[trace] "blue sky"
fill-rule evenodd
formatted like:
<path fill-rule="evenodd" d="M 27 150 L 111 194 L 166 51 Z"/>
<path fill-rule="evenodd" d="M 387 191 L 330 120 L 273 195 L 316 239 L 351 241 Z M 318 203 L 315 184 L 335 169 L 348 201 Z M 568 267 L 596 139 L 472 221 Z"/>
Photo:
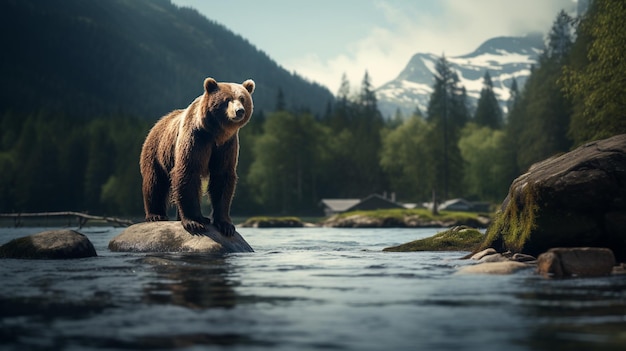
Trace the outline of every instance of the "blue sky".
<path fill-rule="evenodd" d="M 454 56 L 471 52 L 485 40 L 496 36 L 521 35 L 532 31 L 547 32 L 560 9 L 574 10 L 576 0 L 318 0 L 310 1 L 278 0 L 232 0 L 226 1 L 204 0 L 171 0 L 175 5 L 191 7 L 243 37 L 289 71 L 294 71 L 308 79 L 327 86 L 333 93 L 337 91 L 342 74 L 346 73 L 352 85 L 358 85 L 367 69 L 375 87 L 395 78 L 415 53 L 424 52 Z"/>

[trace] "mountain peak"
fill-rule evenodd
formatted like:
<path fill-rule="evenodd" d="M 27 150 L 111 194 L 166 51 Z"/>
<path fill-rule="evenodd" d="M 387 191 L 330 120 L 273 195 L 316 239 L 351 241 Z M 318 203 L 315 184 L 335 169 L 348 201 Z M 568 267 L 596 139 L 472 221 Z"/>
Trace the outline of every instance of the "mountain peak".
<path fill-rule="evenodd" d="M 525 55 L 537 54 L 536 50 L 543 47 L 543 36 L 539 33 L 534 33 L 523 37 L 508 37 L 504 36 L 491 38 L 482 43 L 475 51 L 467 55 L 459 56 L 459 58 L 464 58 L 478 56 L 484 54 L 504 55 L 506 54 L 513 53 Z"/>
<path fill-rule="evenodd" d="M 490 73 L 494 87 L 494 91 L 504 112 L 506 112 L 506 104 L 509 98 L 509 90 L 513 79 L 517 80 L 518 86 L 522 88 L 530 72 L 531 66 L 537 62 L 538 55 L 542 52 L 544 45 L 542 34 L 530 34 L 522 37 L 495 37 L 487 40 L 471 53 L 464 55 L 447 58 L 448 62 L 458 74 L 462 85 L 466 88 L 469 105 L 475 106 L 479 97 L 482 86 L 482 79 L 486 71 Z M 399 109 L 405 116 L 410 114 L 418 108 L 422 111 L 426 111 L 434 82 L 435 65 L 441 56 L 429 53 L 417 53 L 412 57 L 407 65 L 395 79 L 383 85 L 377 89 L 379 108 L 384 116 L 392 116 Z"/>

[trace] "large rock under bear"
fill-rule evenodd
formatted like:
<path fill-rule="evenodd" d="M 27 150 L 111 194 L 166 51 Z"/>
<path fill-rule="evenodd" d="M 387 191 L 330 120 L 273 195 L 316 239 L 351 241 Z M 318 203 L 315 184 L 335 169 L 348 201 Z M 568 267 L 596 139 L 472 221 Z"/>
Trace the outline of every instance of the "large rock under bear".
<path fill-rule="evenodd" d="M 211 220 L 202 215 L 200 205 L 202 178 L 209 178 L 208 191 L 213 209 L 212 223 L 223 235 L 231 236 L 236 232 L 230 216 L 230 209 L 237 180 L 236 168 L 239 150 L 238 130 L 248 122 L 253 112 L 253 103 L 251 95 L 256 87 L 254 81 L 246 80 L 242 84 L 230 83 L 218 83 L 214 78 L 206 78 L 204 82 L 204 93 L 193 101 L 187 108 L 173 111 L 158 121 L 149 133 L 143 145 L 140 161 L 140 167 L 143 180 L 142 187 L 146 221 L 159 221 L 168 220 L 166 213 L 170 198 L 177 207 L 178 215 L 184 228 L 192 234 L 205 233 Z"/>

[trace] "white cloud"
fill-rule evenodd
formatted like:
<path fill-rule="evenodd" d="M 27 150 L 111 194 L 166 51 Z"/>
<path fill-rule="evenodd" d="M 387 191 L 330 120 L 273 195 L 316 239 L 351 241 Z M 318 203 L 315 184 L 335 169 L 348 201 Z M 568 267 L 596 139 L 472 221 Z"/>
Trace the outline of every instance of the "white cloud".
<path fill-rule="evenodd" d="M 373 26 L 358 40 L 346 43 L 344 52 L 323 60 L 314 50 L 281 62 L 287 69 L 295 71 L 311 80 L 324 84 L 334 93 L 338 90 L 341 75 L 345 72 L 353 86 L 358 87 L 367 69 L 374 86 L 379 86 L 395 78 L 405 66 L 413 54 L 420 52 L 426 52 L 451 56 L 469 53 L 487 39 L 497 36 L 510 35 L 521 35 L 533 31 L 547 32 L 560 9 L 574 6 L 573 0 L 443 0 L 438 3 L 440 13 L 434 14 L 432 10 L 428 12 L 419 12 L 419 1 L 414 1 L 415 7 L 393 1 L 379 1 L 375 4 L 385 20 Z"/>

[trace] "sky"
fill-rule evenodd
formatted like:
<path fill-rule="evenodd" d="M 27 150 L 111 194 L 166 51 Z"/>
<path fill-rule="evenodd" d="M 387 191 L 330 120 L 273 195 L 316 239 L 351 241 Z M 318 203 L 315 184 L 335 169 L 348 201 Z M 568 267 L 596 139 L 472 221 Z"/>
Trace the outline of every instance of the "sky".
<path fill-rule="evenodd" d="M 547 33 L 560 10 L 573 11 L 577 0 L 308 0 L 231 0 L 227 1 L 207 0 L 171 0 L 176 5 L 194 8 L 207 17 L 241 36 L 287 70 L 328 87 L 332 93 L 336 93 L 344 73 L 353 86 L 359 86 L 367 70 L 373 87 L 380 86 L 397 77 L 415 53 L 444 54 L 449 57 L 470 53 L 487 39 L 499 36 L 518 36 L 533 32 Z"/>

